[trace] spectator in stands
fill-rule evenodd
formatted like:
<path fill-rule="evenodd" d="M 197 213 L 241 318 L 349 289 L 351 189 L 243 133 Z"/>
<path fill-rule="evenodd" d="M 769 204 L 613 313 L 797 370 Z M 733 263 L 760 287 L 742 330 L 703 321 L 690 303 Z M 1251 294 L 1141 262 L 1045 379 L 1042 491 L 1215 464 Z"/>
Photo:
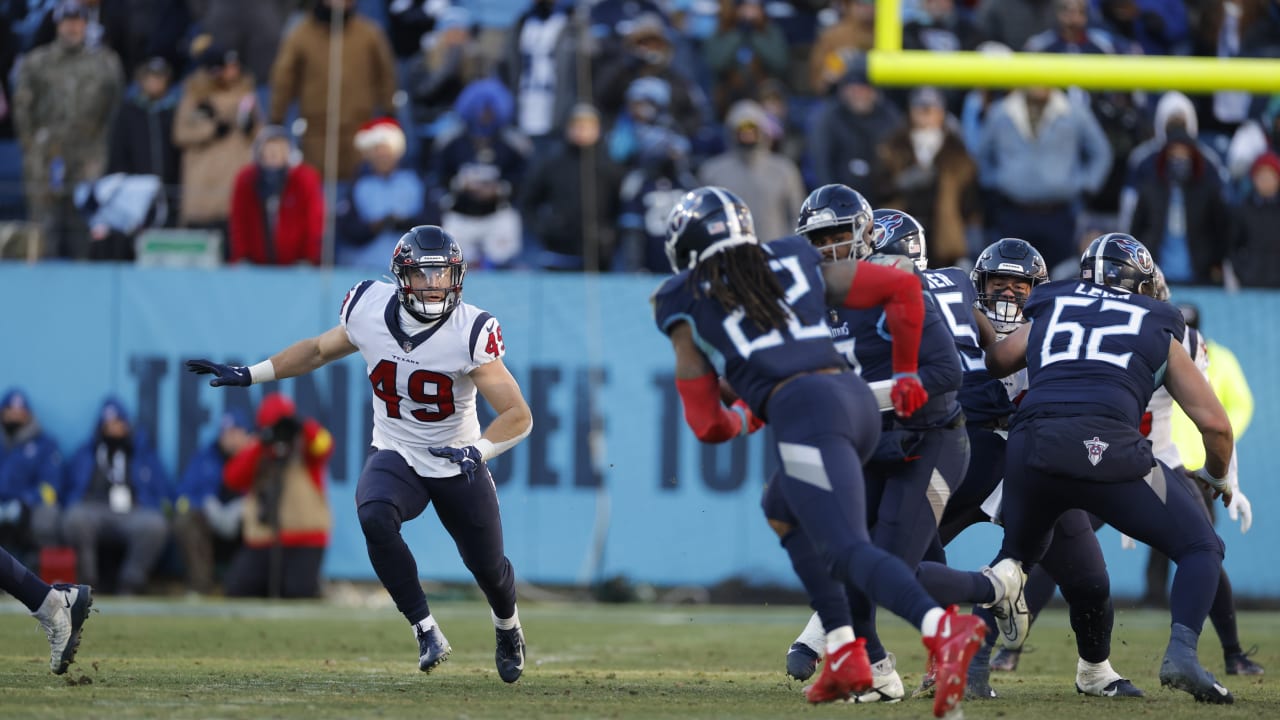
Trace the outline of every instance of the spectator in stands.
<path fill-rule="evenodd" d="M 1275 6 L 1275 0 L 1207 0 L 1187 4 L 1191 15 L 1191 27 L 1195 29 L 1192 44 L 1192 55 L 1225 58 L 1246 56 L 1254 53 L 1246 51 L 1246 36 L 1252 36 L 1248 44 L 1252 45 L 1257 42 L 1254 29 L 1263 27 L 1269 14 Z M 1194 96 L 1195 108 L 1199 117 L 1199 140 L 1208 144 L 1221 154 L 1223 149 L 1217 141 L 1225 136 L 1230 136 L 1248 117 L 1251 99 L 1248 93 L 1237 91 L 1221 91 Z"/>
<path fill-rule="evenodd" d="M 1125 51 L 1118 47 L 1115 39 L 1107 31 L 1089 27 L 1089 0 L 1053 0 L 1054 20 L 1053 26 L 1028 38 L 1022 49 L 1027 52 L 1082 54 L 1117 54 Z"/>
<path fill-rule="evenodd" d="M 292 400 L 279 392 L 264 397 L 257 413 L 258 434 L 226 463 L 224 474 L 225 486 L 246 496 L 243 511 L 243 547 L 238 551 L 226 573 L 225 590 L 228 597 L 314 598 L 320 596 L 320 572 L 331 526 L 331 517 L 326 495 L 327 462 L 334 448 L 331 434 L 313 418 L 299 418 Z"/>
<path fill-rule="evenodd" d="M 681 136 L 672 133 L 665 135 L 650 135 L 639 149 L 630 168 L 623 177 L 619 190 L 618 225 L 620 251 L 614 269 L 634 272 L 648 272 L 662 274 L 670 272 L 670 264 L 665 252 L 668 215 L 683 195 L 701 185 L 690 170 L 688 142 Z"/>
<path fill-rule="evenodd" d="M 209 34 L 216 45 L 237 53 L 246 72 L 258 81 L 265 81 L 269 76 L 281 41 L 289 11 L 298 4 L 289 0 L 214 0 L 206 4 L 199 22 L 205 33 Z"/>
<path fill-rule="evenodd" d="M 1112 160 L 1112 151 L 1089 106 L 1071 101 L 1063 91 L 1040 86 L 1012 91 L 988 112 L 975 158 L 979 164 L 980 182 L 996 196 L 986 207 L 995 216 L 986 218 L 990 238 L 1015 237 L 1027 240 L 1041 252 L 1051 273 L 1057 265 L 1078 259 L 1076 214 L 1085 193 L 1098 190 L 1106 179 Z"/>
<path fill-rule="evenodd" d="M 84 38 L 85 47 L 93 49 L 102 47 L 110 49 L 119 59 L 123 70 L 130 71 L 148 55 L 141 54 L 142 47 L 130 41 L 131 8 L 126 0 L 75 0 L 80 7 L 86 23 Z M 29 48 L 33 49 L 53 43 L 60 34 L 58 26 L 60 22 L 59 10 L 63 4 L 62 0 L 42 3 L 48 8 L 40 24 L 32 37 Z M 27 4 L 34 11 L 38 3 L 29 0 Z"/>
<path fill-rule="evenodd" d="M 170 92 L 172 69 L 163 57 L 154 57 L 136 71 L 137 86 L 127 94 L 115 121 L 109 153 L 107 172 L 131 175 L 151 175 L 160 179 L 164 186 L 165 210 L 165 225 L 176 224 L 180 202 L 180 155 L 172 136 L 177 104 L 177 96 Z"/>
<path fill-rule="evenodd" d="M 389 44 L 381 28 L 354 11 L 355 0 L 318 0 L 311 15 L 295 26 L 282 43 L 272 69 L 270 119 L 273 124 L 283 124 L 290 105 L 297 100 L 299 117 L 306 122 L 301 144 L 303 158 L 326 176 L 332 171 L 338 180 L 347 181 L 354 178 L 361 158 L 353 145 L 355 133 L 362 124 L 376 117 L 394 114 L 393 98 L 397 88 L 397 74 Z M 329 110 L 330 65 L 332 24 L 338 15 L 342 17 L 341 61 L 342 67 L 338 104 L 337 168 L 325 167 L 325 148 Z"/>
<path fill-rule="evenodd" d="M 608 155 L 613 162 L 624 168 L 633 167 L 642 144 L 652 142 L 651 138 L 671 134 L 681 138 L 672 142 L 683 142 L 687 145 L 689 141 L 679 130 L 669 113 L 670 99 L 670 86 L 666 81 L 656 77 L 640 77 L 633 81 L 626 91 L 626 104 L 622 112 L 615 120 L 607 136 Z"/>
<path fill-rule="evenodd" d="M 406 139 L 402 128 L 392 118 L 382 118 L 366 124 L 356 133 L 355 143 L 365 160 L 360 173 L 336 211 L 339 236 L 336 251 L 336 263 L 345 266 L 355 266 L 380 270 L 387 266 L 397 241 L 411 227 L 426 223 L 426 188 L 420 176 L 413 169 L 398 167 L 406 149 Z"/>
<path fill-rule="evenodd" d="M 229 222 L 230 262 L 246 261 L 264 265 L 321 264 L 324 215 L 324 199 L 319 172 L 301 159 L 291 136 L 283 127 L 268 125 L 260 131 L 254 147 L 254 162 L 241 169 L 234 181 Z"/>
<path fill-rule="evenodd" d="M 555 146 L 534 162 L 521 184 L 518 198 L 521 217 L 546 252 L 541 263 L 547 270 L 604 271 L 610 269 L 616 245 L 614 220 L 617 216 L 618 190 L 621 170 L 611 160 L 601 142 L 600 118 L 594 107 L 584 104 L 574 108 L 565 131 L 565 141 Z"/>
<path fill-rule="evenodd" d="M 768 116 L 770 125 L 769 140 L 771 149 L 789 158 L 798 166 L 803 162 L 807 140 L 803 124 L 803 119 L 792 113 L 787 86 L 781 80 L 772 79 L 762 82 L 758 90 L 758 100 Z"/>
<path fill-rule="evenodd" d="M 903 126 L 904 119 L 900 110 L 881 95 L 869 80 L 865 54 L 858 53 L 844 57 L 845 66 L 835 96 L 825 101 L 816 112 L 810 135 L 809 155 L 816 185 L 844 184 L 858 191 L 875 207 L 884 193 L 872 183 L 877 155 L 876 149 L 883 140 Z"/>
<path fill-rule="evenodd" d="M 909 124 L 889 136 L 879 148 L 879 165 L 884 178 L 875 185 L 883 189 L 882 206 L 897 208 L 916 218 L 928 229 L 928 258 L 931 267 L 948 267 L 969 257 L 969 245 L 978 245 L 981 237 L 981 209 L 977 178 L 977 166 L 966 150 L 962 138 L 948 126 L 945 102 L 942 92 L 930 87 L 919 87 L 910 94 Z"/>
<path fill-rule="evenodd" d="M 411 115 L 418 128 L 419 136 L 428 141 L 443 129 L 437 125 L 451 110 L 458 96 L 469 83 L 484 77 L 486 70 L 481 48 L 475 36 L 469 14 L 463 7 L 450 7 L 441 16 L 420 52 L 409 63 L 405 84 L 411 103 Z"/>
<path fill-rule="evenodd" d="M 1177 91 L 1170 91 L 1162 95 L 1156 105 L 1153 124 L 1153 136 L 1132 150 L 1128 158 L 1124 184 L 1121 190 L 1118 227 L 1127 232 L 1131 224 L 1134 207 L 1137 201 L 1137 187 L 1155 173 L 1156 159 L 1166 144 L 1168 135 L 1176 129 L 1183 129 L 1189 137 L 1196 140 L 1198 153 L 1215 169 L 1225 186 L 1228 182 L 1228 176 L 1218 154 L 1211 148 L 1199 140 L 1198 119 L 1195 107 L 1187 96 Z"/>
<path fill-rule="evenodd" d="M 77 552 L 78 578 L 87 584 L 100 586 L 99 548 L 106 544 L 123 545 L 124 555 L 116 586 L 117 592 L 124 595 L 135 594 L 143 590 L 165 546 L 168 528 L 162 509 L 170 496 L 170 479 L 143 430 L 132 425 L 122 403 L 114 396 L 103 402 L 92 437 L 70 458 L 67 477 L 63 531 L 68 542 Z"/>
<path fill-rule="evenodd" d="M 1222 264 L 1229 252 L 1229 230 L 1231 219 L 1228 214 L 1221 179 L 1185 129 L 1176 128 L 1168 132 L 1165 145 L 1155 158 L 1155 171 L 1137 186 L 1138 198 L 1129 232 L 1147 247 L 1170 285 L 1222 283 Z"/>
<path fill-rule="evenodd" d="M 977 23 L 980 30 L 987 39 L 995 41 L 1012 48 L 1022 48 L 1030 37 L 1047 30 L 1054 26 L 1056 8 L 1053 0 L 980 0 L 976 12 Z"/>
<path fill-rule="evenodd" d="M 510 31 L 504 63 L 504 80 L 515 96 L 516 127 L 529 138 L 539 150 L 555 143 L 565 116 L 563 109 L 568 103 L 573 85 L 568 76 L 574 71 L 573 42 L 565 42 L 571 34 L 571 7 L 556 0 L 533 0 L 527 10 L 519 16 Z"/>
<path fill-rule="evenodd" d="M 1131 155 L 1150 134 L 1150 125 L 1146 110 L 1145 94 L 1138 92 L 1094 92 L 1089 94 L 1090 106 L 1113 152 L 1113 161 L 1105 181 L 1097 191 L 1086 193 L 1079 227 L 1098 230 L 1089 236 L 1090 241 L 1099 234 L 1110 232 L 1119 227 L 1121 198 Z"/>
<path fill-rule="evenodd" d="M 29 218 L 43 229 L 45 253 L 68 258 L 88 257 L 88 232 L 74 207 L 71 195 L 77 183 L 96 179 L 105 172 L 110 122 L 119 104 L 124 82 L 119 59 L 110 49 L 86 45 L 87 9 L 77 0 L 61 0 L 52 14 L 57 24 L 57 40 L 31 51 L 20 65 L 13 104 L 15 126 L 23 152 L 24 176 Z"/>
<path fill-rule="evenodd" d="M 903 31 L 903 50 L 926 50 L 936 52 L 951 52 L 963 50 L 974 50 L 985 38 L 968 13 L 957 12 L 955 0 L 921 0 L 919 11 L 904 22 Z"/>
<path fill-rule="evenodd" d="M 208 594 L 215 588 L 215 546 L 239 546 L 244 497 L 224 487 L 223 478 L 225 463 L 252 441 L 254 429 L 246 413 L 238 409 L 228 409 L 222 416 L 216 438 L 202 449 L 190 462 L 182 475 L 178 489 L 173 526 L 175 538 L 182 550 L 187 573 L 188 589 L 194 593 Z"/>
<path fill-rule="evenodd" d="M 705 161 L 698 170 L 698 179 L 702 184 L 723 187 L 738 195 L 752 209 L 757 237 L 775 239 L 793 234 L 794 223 L 806 195 L 805 187 L 798 168 L 790 159 L 771 151 L 766 133 L 769 120 L 762 107 L 753 100 L 740 100 L 730 108 L 725 124 L 730 146 L 726 152 Z"/>
<path fill-rule="evenodd" d="M 1235 210 L 1233 267 L 1241 286 L 1280 288 L 1280 241 L 1277 237 L 1277 230 L 1280 226 L 1280 156 L 1273 151 L 1268 151 L 1256 159 L 1250 174 L 1250 189 L 1241 206 Z"/>
<path fill-rule="evenodd" d="M 729 107 L 738 100 L 756 98 L 759 86 L 767 79 L 784 77 L 787 69 L 788 47 L 783 31 L 766 15 L 761 0 L 720 0 L 719 31 L 706 40 L 703 46 L 706 62 L 712 74 L 712 104 L 716 118 L 723 118 Z"/>
<path fill-rule="evenodd" d="M 872 49 L 874 45 L 874 0 L 837 0 L 835 5 L 839 13 L 839 20 L 820 32 L 810 51 L 808 66 L 808 78 L 812 94 L 825 97 L 837 85 L 845 74 L 847 63 L 842 59 L 851 53 L 861 53 Z"/>
<path fill-rule="evenodd" d="M 1259 102 L 1260 109 L 1256 117 L 1245 122 L 1232 137 L 1227 156 L 1227 166 L 1234 191 L 1232 197 L 1238 197 L 1248 193 L 1239 191 L 1241 185 L 1247 186 L 1247 179 L 1257 158 L 1268 151 L 1280 154 L 1280 94 L 1275 94 Z"/>
<path fill-rule="evenodd" d="M 1143 55 L 1185 55 L 1190 51 L 1191 43 L 1190 25 L 1187 10 L 1187 3 L 1183 0 L 1094 0 L 1098 7 L 1101 27 L 1115 37 L 1141 49 Z"/>
<path fill-rule="evenodd" d="M 253 139 L 262 125 L 253 76 L 243 73 L 237 52 L 210 45 L 198 56 L 198 68 L 186 79 L 175 117 L 173 131 L 174 142 L 182 150 L 182 181 L 181 222 L 185 227 L 214 229 L 226 235 L 232 188 L 236 173 L 253 159 Z"/>
<path fill-rule="evenodd" d="M 405 63 L 418 54 L 425 44 L 429 43 L 428 35 L 437 28 L 437 17 L 440 13 L 439 0 L 385 0 L 387 16 L 386 32 L 394 57 L 398 63 Z"/>
<path fill-rule="evenodd" d="M 0 545 L 16 553 L 34 552 L 40 548 L 59 544 L 59 493 L 62 488 L 64 464 L 56 439 L 45 432 L 33 413 L 27 394 L 19 388 L 10 388 L 0 399 Z"/>
<path fill-rule="evenodd" d="M 656 77 L 668 83 L 671 95 L 670 114 L 685 137 L 694 137 L 707 118 L 707 102 L 701 91 L 689 75 L 672 63 L 674 48 L 667 26 L 661 17 L 655 14 L 644 14 L 631 21 L 620 51 L 602 56 L 594 76 L 594 89 L 599 109 L 609 123 L 622 112 L 626 92 L 633 81 L 641 77 Z"/>
<path fill-rule="evenodd" d="M 436 141 L 434 180 L 448 191 L 440 201 L 443 212 L 442 227 L 458 241 L 472 270 L 509 264 L 520 254 L 523 245 L 521 219 L 511 202 L 525 170 L 530 148 L 529 141 L 512 126 L 513 98 L 503 84 L 495 78 L 487 78 L 470 84 L 458 98 L 455 109 L 463 125 Z"/>

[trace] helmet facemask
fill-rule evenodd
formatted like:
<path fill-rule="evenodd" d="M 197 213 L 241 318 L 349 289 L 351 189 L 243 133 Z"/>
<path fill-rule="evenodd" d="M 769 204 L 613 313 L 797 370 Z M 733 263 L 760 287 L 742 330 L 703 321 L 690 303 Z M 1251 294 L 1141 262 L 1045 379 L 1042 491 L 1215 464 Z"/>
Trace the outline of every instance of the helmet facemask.
<path fill-rule="evenodd" d="M 985 277 L 978 296 L 981 308 L 991 322 L 996 333 L 1007 334 L 1013 332 L 1020 325 L 1024 323 L 1023 308 L 1029 296 L 1030 290 L 1036 283 L 1030 279 L 1019 275 L 1001 275 L 993 274 Z M 1005 281 L 993 290 L 988 289 L 991 283 L 1000 280 Z M 1015 283 L 1024 283 L 1029 287 L 1025 290 L 1015 287 Z"/>
<path fill-rule="evenodd" d="M 448 315 L 457 305 L 461 297 L 464 266 L 459 264 L 426 264 L 402 265 L 396 268 L 401 302 L 411 316 L 423 322 L 432 322 Z"/>

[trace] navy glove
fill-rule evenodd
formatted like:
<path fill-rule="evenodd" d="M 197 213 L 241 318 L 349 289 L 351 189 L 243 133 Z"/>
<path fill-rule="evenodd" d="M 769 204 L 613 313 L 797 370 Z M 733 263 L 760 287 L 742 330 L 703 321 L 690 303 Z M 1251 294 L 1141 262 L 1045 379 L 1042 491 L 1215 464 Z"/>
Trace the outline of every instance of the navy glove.
<path fill-rule="evenodd" d="M 427 450 L 434 456 L 447 459 L 460 467 L 461 474 L 465 475 L 468 481 L 474 480 L 475 471 L 483 461 L 480 451 L 474 446 L 469 445 L 461 448 L 447 447 L 432 447 Z"/>
<path fill-rule="evenodd" d="M 198 374 L 212 374 L 216 376 L 209 382 L 212 387 L 228 386 L 239 386 L 246 387 L 251 384 L 251 377 L 248 367 L 236 365 L 225 365 L 201 359 L 202 360 L 187 360 L 186 365 L 188 370 Z"/>

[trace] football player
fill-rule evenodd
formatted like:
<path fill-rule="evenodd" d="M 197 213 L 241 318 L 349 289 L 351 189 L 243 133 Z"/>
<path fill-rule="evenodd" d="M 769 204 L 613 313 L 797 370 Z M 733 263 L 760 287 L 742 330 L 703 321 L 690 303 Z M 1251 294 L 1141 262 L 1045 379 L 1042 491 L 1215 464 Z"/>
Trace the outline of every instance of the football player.
<path fill-rule="evenodd" d="M 961 385 L 961 368 L 953 338 L 954 319 L 929 296 L 918 359 L 919 373 L 930 400 L 908 418 L 896 417 L 890 405 L 881 401 L 881 439 L 865 469 L 867 517 L 873 543 L 915 568 L 932 541 L 947 501 L 963 477 L 969 454 L 963 415 L 955 397 Z M 843 185 L 827 185 L 813 192 L 802 206 L 796 231 L 822 253 L 826 263 L 847 263 L 860 256 L 916 271 L 926 263 L 924 230 L 912 216 L 896 210 L 877 210 L 871 213 L 873 249 L 870 255 L 860 230 L 868 215 L 865 201 L 857 192 Z M 885 317 L 879 308 L 857 310 L 830 308 L 832 338 L 852 369 L 882 395 L 892 379 L 892 336 L 886 331 Z M 872 689 L 854 699 L 860 702 L 896 702 L 906 695 L 892 654 L 883 647 L 876 631 L 874 608 L 861 594 L 850 595 L 856 637 L 865 639 L 875 681 Z M 801 680 L 811 675 L 822 652 L 820 623 L 814 617 L 788 652 L 788 673 Z M 1010 595 L 1020 593 L 1021 571 L 1009 573 Z M 1007 593 L 1002 578 L 992 575 L 993 593 L 1002 597 Z M 972 317 L 971 305 L 960 300 L 966 320 Z"/>
<path fill-rule="evenodd" d="M 84 622 L 87 618 L 92 601 L 92 588 L 87 585 L 63 584 L 49 585 L 4 549 L 0 547 L 0 589 L 22 602 L 45 630 L 51 649 L 50 667 L 52 672 L 60 675 L 66 673 L 78 650 Z"/>
<path fill-rule="evenodd" d="M 919 281 L 914 275 L 866 263 L 821 263 L 821 254 L 802 238 L 789 237 L 762 244 L 755 236 L 751 213 L 740 199 L 724 188 L 704 187 L 687 194 L 670 213 L 667 252 L 675 276 L 663 283 L 653 297 L 656 324 L 671 340 L 676 360 L 676 381 L 688 424 L 703 442 L 723 442 L 755 429 L 767 417 L 776 438 L 781 467 L 768 484 L 761 504 L 825 626 L 829 661 L 805 694 L 810 703 L 842 700 L 870 689 L 873 679 L 863 638 L 854 639 L 847 592 L 864 593 L 921 629 L 924 644 L 947 681 L 935 699 L 934 712 L 939 717 L 959 707 L 968 662 L 980 644 L 986 626 L 975 617 L 939 607 L 921 588 L 907 564 L 869 542 L 861 461 L 874 451 L 880 428 L 877 403 L 871 389 L 851 371 L 833 344 L 826 320 L 828 307 L 867 308 L 884 304 L 888 328 L 894 337 L 890 404 L 901 417 L 910 417 L 929 400 L 916 369 L 924 310 Z M 720 375 L 741 400 L 730 410 L 721 405 Z"/>
<path fill-rule="evenodd" d="M 1206 518 L 1199 498 L 1152 455 L 1151 445 L 1139 432 L 1139 422 L 1155 388 L 1163 384 L 1201 431 L 1207 462 L 1196 477 L 1229 503 L 1231 490 L 1227 475 L 1232 453 L 1232 431 L 1226 413 L 1181 343 L 1185 326 L 1176 308 L 1155 299 L 1155 267 L 1148 249 L 1130 235 L 1110 232 L 1093 240 L 1081 259 L 1081 279 L 1050 282 L 1037 289 L 1022 310 L 1030 321 L 987 349 L 986 364 L 993 375 L 1003 377 L 1026 367 L 1029 387 L 1010 426 L 1003 493 L 1004 555 L 1028 566 L 1042 560 L 1058 517 L 1073 507 L 1090 512 L 1123 533 L 1163 551 L 1178 564 L 1171 600 L 1172 622 L 1170 640 L 1159 671 L 1161 684 L 1188 692 L 1201 702 L 1233 703 L 1233 695 L 1200 665 L 1196 654 L 1199 637 L 1220 577 L 1223 545 Z"/>
<path fill-rule="evenodd" d="M 372 389 L 374 451 L 363 466 L 356 491 L 357 512 L 375 572 L 414 631 L 419 647 L 419 669 L 428 673 L 446 660 L 452 648 L 429 610 L 414 557 L 401 536 L 401 525 L 421 515 L 430 501 L 488 601 L 496 634 L 495 660 L 500 678 L 508 684 L 520 679 L 525 663 L 525 643 L 516 605 L 514 570 L 505 554 L 498 498 L 485 462 L 512 447 L 531 432 L 532 416 L 517 383 L 502 361 L 506 349 L 498 319 L 461 299 L 467 264 L 456 240 L 437 226 L 415 226 L 399 239 L 389 265 L 396 284 L 368 280 L 355 285 L 342 300 L 338 325 L 316 337 L 304 339 L 254 366 L 229 366 L 205 360 L 188 361 L 190 371 L 213 374 L 212 386 L 241 386 L 299 376 L 358 351 L 365 360 Z M 482 433 L 476 413 L 477 391 L 498 414 Z"/>

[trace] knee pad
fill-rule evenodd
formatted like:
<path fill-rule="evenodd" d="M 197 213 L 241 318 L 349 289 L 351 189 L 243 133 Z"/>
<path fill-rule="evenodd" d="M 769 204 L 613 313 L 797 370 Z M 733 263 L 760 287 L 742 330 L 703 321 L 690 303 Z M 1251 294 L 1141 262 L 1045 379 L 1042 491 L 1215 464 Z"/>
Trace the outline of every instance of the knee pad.
<path fill-rule="evenodd" d="M 1104 604 L 1110 597 L 1109 575 L 1105 570 L 1099 571 L 1090 571 L 1078 574 L 1073 574 L 1068 581 L 1060 586 L 1063 599 L 1070 605 L 1081 608 L 1095 607 Z"/>
<path fill-rule="evenodd" d="M 371 544 L 382 544 L 394 541 L 399 535 L 401 524 L 399 512 L 395 506 L 385 501 L 371 501 L 361 504 L 358 508 L 357 513 L 361 528 L 366 539 Z"/>

